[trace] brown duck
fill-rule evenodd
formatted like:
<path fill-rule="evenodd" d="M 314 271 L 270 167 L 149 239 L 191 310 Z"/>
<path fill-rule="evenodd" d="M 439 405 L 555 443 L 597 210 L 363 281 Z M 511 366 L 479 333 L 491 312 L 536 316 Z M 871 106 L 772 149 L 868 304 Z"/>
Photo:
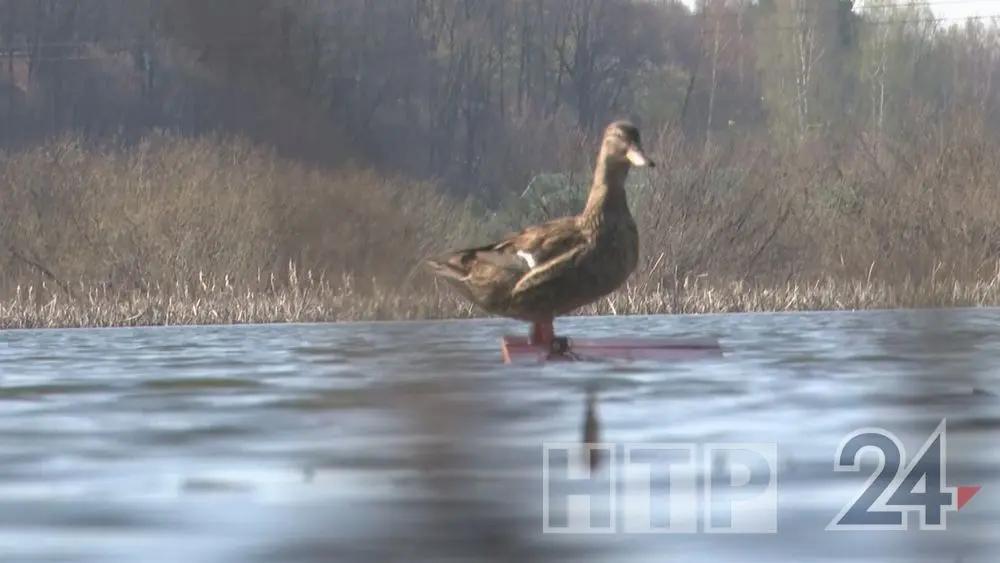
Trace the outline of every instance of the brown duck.
<path fill-rule="evenodd" d="M 615 121 L 606 128 L 595 168 L 593 181 L 585 208 L 578 216 L 560 218 L 526 228 L 497 242 L 474 248 L 463 249 L 425 261 L 430 270 L 487 313 L 532 322 L 530 342 L 556 349 L 558 340 L 554 334 L 553 320 L 604 297 L 621 286 L 636 268 L 639 249 L 638 232 L 627 203 L 625 181 L 631 167 L 656 166 L 643 151 L 638 128 L 626 121 Z"/>

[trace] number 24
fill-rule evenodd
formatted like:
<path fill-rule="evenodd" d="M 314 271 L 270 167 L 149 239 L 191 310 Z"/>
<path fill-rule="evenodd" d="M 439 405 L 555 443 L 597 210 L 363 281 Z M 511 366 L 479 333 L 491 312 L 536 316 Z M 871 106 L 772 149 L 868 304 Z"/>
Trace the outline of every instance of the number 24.
<path fill-rule="evenodd" d="M 860 471 L 860 457 L 866 448 L 875 450 L 878 455 L 879 467 L 867 481 L 862 492 L 855 500 L 844 507 L 828 526 L 827 530 L 858 529 L 883 530 L 901 530 L 907 527 L 907 509 L 917 509 L 921 514 L 920 529 L 944 529 L 943 513 L 954 505 L 954 491 L 945 485 L 944 448 L 944 420 L 923 445 L 914 460 L 904 466 L 905 452 L 902 443 L 891 433 L 881 429 L 862 429 L 852 434 L 842 442 L 834 462 L 834 471 Z M 924 480 L 924 492 L 916 492 L 916 486 Z M 879 507 L 875 505 L 888 494 Z"/>

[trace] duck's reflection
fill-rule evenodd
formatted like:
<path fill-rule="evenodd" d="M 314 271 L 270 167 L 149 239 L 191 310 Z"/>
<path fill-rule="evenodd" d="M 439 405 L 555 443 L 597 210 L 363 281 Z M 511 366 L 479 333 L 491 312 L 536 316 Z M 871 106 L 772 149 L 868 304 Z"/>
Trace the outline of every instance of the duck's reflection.
<path fill-rule="evenodd" d="M 518 418 L 538 416 L 524 409 L 523 400 L 495 383 L 455 375 L 393 385 L 384 407 L 400 423 L 402 448 L 386 454 L 393 471 L 406 475 L 392 499 L 373 499 L 358 506 L 346 519 L 365 520 L 368 526 L 344 526 L 343 505 L 320 508 L 323 516 L 307 518 L 319 526 L 315 536 L 284 538 L 275 549 L 256 553 L 258 561 L 320 562 L 348 555 L 352 561 L 516 561 L 520 563 L 547 562 L 572 559 L 579 563 L 608 560 L 609 546 L 596 546 L 581 539 L 569 542 L 543 533 L 543 480 L 541 448 L 538 438 L 519 435 Z M 597 409 L 598 390 L 593 386 L 580 396 L 583 416 L 580 439 L 583 444 L 600 444 L 601 432 Z M 608 463 L 599 448 L 581 461 L 593 471 Z M 362 535 L 346 532 L 345 528 L 361 529 Z M 306 469 L 306 480 L 313 471 Z"/>
<path fill-rule="evenodd" d="M 433 498 L 421 503 L 419 521 L 420 553 L 431 561 L 457 557 L 480 561 L 550 561 L 567 557 L 584 562 L 596 554 L 594 549 L 546 541 L 540 519 L 542 498 L 539 446 L 526 439 L 521 447 L 500 445 L 513 434 L 507 422 L 504 392 L 485 382 L 476 383 L 473 393 L 468 381 L 446 381 L 441 379 L 419 392 L 419 399 L 406 401 L 413 435 L 420 438 L 414 444 L 412 458 L 419 467 L 426 490 L 433 491 Z M 597 412 L 597 389 L 591 386 L 583 396 L 584 416 L 581 439 L 585 445 L 600 442 L 600 427 Z M 600 455 L 592 455 L 583 461 L 594 470 L 604 462 Z"/>
<path fill-rule="evenodd" d="M 591 385 L 586 388 L 584 417 L 582 439 L 583 463 L 589 466 L 592 471 L 598 470 L 603 460 L 601 455 L 602 449 L 600 448 L 589 447 L 600 443 L 600 425 L 597 412 L 597 389 L 595 385 Z"/>

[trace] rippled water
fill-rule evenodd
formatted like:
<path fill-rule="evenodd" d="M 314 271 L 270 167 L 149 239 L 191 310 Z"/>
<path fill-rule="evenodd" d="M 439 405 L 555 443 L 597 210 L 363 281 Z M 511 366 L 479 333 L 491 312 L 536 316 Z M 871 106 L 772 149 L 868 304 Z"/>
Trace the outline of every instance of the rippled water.
<path fill-rule="evenodd" d="M 0 332 L 0 553 L 5 561 L 240 562 L 375 561 L 880 561 L 998 561 L 998 450 L 1000 311 L 946 311 L 565 319 L 556 329 L 570 335 L 716 336 L 727 356 L 671 364 L 506 366 L 500 360 L 499 334 L 525 332 L 525 326 L 503 321 L 479 321 Z M 601 440 L 618 444 L 652 443 L 765 442 L 778 444 L 778 532 L 773 534 L 555 535 L 542 533 L 542 443 L 580 443 L 587 389 L 594 389 Z M 943 418 L 947 418 L 947 484 L 984 486 L 962 512 L 949 514 L 947 531 L 827 532 L 824 527 L 860 490 L 875 464 L 866 460 L 859 475 L 833 472 L 833 457 L 844 435 L 863 426 L 883 427 L 899 435 L 909 453 L 914 453 Z"/>

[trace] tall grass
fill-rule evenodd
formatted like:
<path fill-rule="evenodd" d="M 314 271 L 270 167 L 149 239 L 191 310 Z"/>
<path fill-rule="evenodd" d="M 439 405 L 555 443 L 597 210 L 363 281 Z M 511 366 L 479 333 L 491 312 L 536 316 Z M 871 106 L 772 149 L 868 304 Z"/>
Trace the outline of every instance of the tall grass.
<path fill-rule="evenodd" d="M 303 166 L 236 138 L 213 136 L 192 139 L 160 132 L 135 145 L 86 143 L 69 135 L 0 159 L 0 327 L 31 327 L 264 322 L 453 317 L 479 314 L 416 268 L 425 256 L 494 236 L 543 218 L 577 211 L 588 183 L 593 138 L 552 167 L 566 174 L 570 197 L 516 201 L 495 214 L 444 196 L 433 186 L 350 166 L 330 170 Z M 705 151 L 668 132 L 646 134 L 648 148 L 661 165 L 655 170 L 633 172 L 630 198 L 641 233 L 642 259 L 638 271 L 621 290 L 580 313 L 625 314 L 861 308 L 1000 304 L 997 284 L 1000 255 L 1000 144 L 977 120 L 960 116 L 900 143 L 859 139 L 850 146 L 831 147 L 818 140 L 788 151 L 762 139 L 742 139 Z"/>
<path fill-rule="evenodd" d="M 421 256 L 442 244 L 453 243 L 469 225 L 462 206 L 438 194 L 433 186 L 380 175 L 351 165 L 334 171 L 303 167 L 237 138 L 206 137 L 193 139 L 157 132 L 134 146 L 111 144 L 91 145 L 73 136 L 64 136 L 40 147 L 0 157 L 0 237 L 5 255 L 0 255 L 0 293 L 10 295 L 17 285 L 48 283 L 73 295 L 72 283 L 112 287 L 117 293 L 156 285 L 197 284 L 197 275 L 248 280 L 274 275 L 286 280 L 288 264 L 334 277 L 354 273 L 362 281 L 377 277 L 390 284 L 405 278 Z"/>
<path fill-rule="evenodd" d="M 452 293 L 435 288 L 420 292 L 392 290 L 375 286 L 364 292 L 357 291 L 350 275 L 335 281 L 312 277 L 300 281 L 295 268 L 290 268 L 289 280 L 270 280 L 262 291 L 260 283 L 236 284 L 227 278 L 208 280 L 201 275 L 194 286 L 179 281 L 167 288 L 158 284 L 139 290 L 121 291 L 78 285 L 72 298 L 61 291 L 52 291 L 48 284 L 18 287 L 0 303 L 0 329 L 281 323 L 321 322 L 363 320 L 399 320 L 481 317 L 480 313 Z M 919 285 L 907 280 L 900 284 L 862 280 L 851 282 L 826 279 L 807 284 L 790 283 L 770 288 L 750 287 L 739 281 L 712 287 L 694 283 L 675 291 L 638 289 L 631 284 L 605 299 L 576 311 L 576 315 L 632 315 L 876 309 L 1000 305 L 1000 275 L 988 281 L 965 283 L 949 280 Z"/>

